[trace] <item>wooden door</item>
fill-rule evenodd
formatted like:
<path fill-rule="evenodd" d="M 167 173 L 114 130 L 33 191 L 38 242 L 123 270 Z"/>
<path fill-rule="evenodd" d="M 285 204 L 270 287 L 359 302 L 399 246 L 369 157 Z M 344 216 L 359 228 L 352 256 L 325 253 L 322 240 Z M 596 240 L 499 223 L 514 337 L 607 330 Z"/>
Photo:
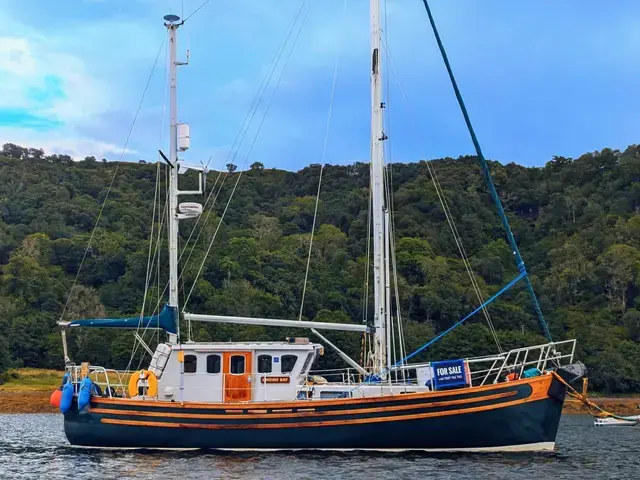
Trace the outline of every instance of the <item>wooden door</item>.
<path fill-rule="evenodd" d="M 229 403 L 238 402 L 247 402 L 251 400 L 251 385 L 250 378 L 252 370 L 251 352 L 225 352 L 223 364 L 224 384 L 224 401 Z"/>

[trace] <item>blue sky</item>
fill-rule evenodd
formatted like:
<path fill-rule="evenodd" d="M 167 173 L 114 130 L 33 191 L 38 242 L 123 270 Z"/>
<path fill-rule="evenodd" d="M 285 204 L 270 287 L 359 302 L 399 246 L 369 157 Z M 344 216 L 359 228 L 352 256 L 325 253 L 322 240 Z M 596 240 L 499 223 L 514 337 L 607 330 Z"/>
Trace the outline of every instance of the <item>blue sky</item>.
<path fill-rule="evenodd" d="M 640 140 L 640 2 L 629 0 L 606 2 L 595 0 L 543 0 L 524 2 L 509 0 L 432 0 L 432 8 L 487 158 L 527 165 L 542 165 L 554 155 L 574 156 L 605 147 L 622 149 Z M 167 12 L 192 12 L 203 0 L 0 0 L 3 31 L 0 36 L 0 140 L 81 157 L 91 154 L 117 160 L 153 62 L 165 36 L 161 18 Z M 266 166 L 293 169 L 321 162 L 336 58 L 339 62 L 325 161 L 332 164 L 367 160 L 369 153 L 369 59 L 368 0 L 337 0 L 313 1 L 278 88 L 274 92 L 275 75 L 235 163 L 262 161 Z M 263 77 L 302 0 L 214 0 L 180 28 L 179 50 L 191 49 L 191 65 L 180 69 L 180 120 L 191 124 L 192 148 L 184 157 L 194 163 L 213 157 L 212 167 L 222 166 Z M 380 0 L 387 10 L 385 35 L 391 60 L 385 64 L 391 161 L 408 161 L 472 153 L 472 148 L 420 0 Z M 155 160 L 157 148 L 166 149 L 166 108 L 163 104 L 165 50 L 123 158 Z M 274 97 L 249 158 L 248 151 L 272 93 Z"/>

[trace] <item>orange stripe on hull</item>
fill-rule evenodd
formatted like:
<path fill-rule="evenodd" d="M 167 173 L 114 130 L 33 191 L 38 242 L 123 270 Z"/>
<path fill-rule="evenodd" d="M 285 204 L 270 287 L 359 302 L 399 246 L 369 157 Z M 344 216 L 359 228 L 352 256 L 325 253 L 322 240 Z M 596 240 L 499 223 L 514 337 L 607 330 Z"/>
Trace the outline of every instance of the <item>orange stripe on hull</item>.
<path fill-rule="evenodd" d="M 230 414 L 226 415 L 214 414 L 202 414 L 153 412 L 133 410 L 124 410 L 97 408 L 90 408 L 90 412 L 98 414 L 125 415 L 151 417 L 198 419 L 258 419 L 281 418 L 315 417 L 360 414 L 378 413 L 388 411 L 398 411 L 422 408 L 443 407 L 505 398 L 516 395 L 518 391 L 511 391 L 497 394 L 443 402 L 434 402 L 405 405 L 371 408 L 366 408 L 320 412 L 302 412 L 282 414 L 275 413 L 271 414 Z"/>
<path fill-rule="evenodd" d="M 512 386 L 529 385 L 532 389 L 531 397 L 546 396 L 547 391 L 553 380 L 553 375 L 547 374 L 541 376 L 517 380 L 512 382 L 437 392 L 411 393 L 361 398 L 334 399 L 305 401 L 249 402 L 237 405 L 222 403 L 186 402 L 182 403 L 157 400 L 153 401 L 113 398 L 92 398 L 92 404 L 144 406 L 155 408 L 210 409 L 221 409 L 229 412 L 236 411 L 244 411 L 258 407 L 262 409 L 284 409 L 291 408 L 300 409 L 302 405 L 312 405 L 316 407 L 339 405 L 357 405 L 380 402 L 382 398 L 385 402 L 402 401 L 409 399 L 417 401 L 442 397 L 448 397 L 478 392 L 489 392 Z"/>
<path fill-rule="evenodd" d="M 239 425 L 241 424 L 204 424 L 169 422 L 156 422 L 102 418 L 100 423 L 116 425 L 170 428 L 185 428 L 219 430 L 232 429 L 272 429 L 314 427 L 337 426 L 378 423 L 420 419 L 443 416 L 460 415 L 509 407 L 519 405 L 538 400 L 530 397 L 529 398 L 480 407 L 474 407 L 441 412 L 430 412 L 426 413 L 357 419 L 343 420 L 314 421 L 299 423 L 280 423 Z"/>

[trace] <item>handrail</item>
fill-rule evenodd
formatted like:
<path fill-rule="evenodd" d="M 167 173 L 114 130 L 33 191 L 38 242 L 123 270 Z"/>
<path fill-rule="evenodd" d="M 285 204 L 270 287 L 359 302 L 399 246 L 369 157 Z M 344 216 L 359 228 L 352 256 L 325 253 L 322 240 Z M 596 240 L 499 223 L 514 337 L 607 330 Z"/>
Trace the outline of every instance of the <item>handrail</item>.
<path fill-rule="evenodd" d="M 471 386 L 480 386 L 501 381 L 503 373 L 515 371 L 521 378 L 527 369 L 535 368 L 542 372 L 547 371 L 547 365 L 552 361 L 554 366 L 572 362 L 575 354 L 576 340 L 564 340 L 539 345 L 517 348 L 498 354 L 464 359 L 470 371 Z M 418 383 L 419 370 L 431 367 L 432 362 L 422 362 L 416 364 L 397 366 L 391 371 L 406 371 L 402 379 L 399 374 L 380 383 L 362 383 L 358 372 L 352 368 L 318 370 L 309 372 L 307 379 L 321 375 L 328 383 L 305 383 L 295 386 L 295 398 L 299 398 L 301 392 L 310 392 L 315 388 L 332 388 L 347 387 L 346 392 L 356 392 L 361 396 L 384 395 L 390 393 L 389 387 L 394 390 L 401 387 L 405 391 L 423 391 L 425 386 Z M 89 366 L 88 374 L 95 383 L 103 387 L 103 395 L 110 398 L 114 396 L 128 398 L 128 384 L 130 376 L 136 372 L 109 369 L 99 366 Z M 72 381 L 78 389 L 80 381 L 80 373 L 83 367 L 76 365 L 71 365 L 66 368 L 70 372 Z M 243 390 L 247 387 L 228 388 L 222 383 L 221 392 L 235 389 Z M 305 399 L 311 398 L 305 394 Z M 269 400 L 265 394 L 265 401 Z"/>

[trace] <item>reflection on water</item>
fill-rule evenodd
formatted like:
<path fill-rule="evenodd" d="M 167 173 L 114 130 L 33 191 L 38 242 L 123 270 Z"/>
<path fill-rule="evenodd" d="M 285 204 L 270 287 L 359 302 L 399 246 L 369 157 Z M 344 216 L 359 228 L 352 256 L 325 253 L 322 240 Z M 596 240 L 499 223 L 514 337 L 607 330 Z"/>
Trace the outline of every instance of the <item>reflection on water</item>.
<path fill-rule="evenodd" d="M 640 427 L 592 427 L 592 418 L 584 416 L 563 417 L 558 440 L 558 452 L 551 454 L 454 454 L 384 454 L 364 453 L 334 454 L 313 452 L 305 453 L 240 454 L 197 451 L 171 452 L 107 451 L 69 447 L 62 429 L 62 415 L 0 415 L 0 479 L 38 478 L 55 479 L 79 478 L 84 479 L 174 478 L 205 479 L 350 479 L 418 479 L 422 478 L 449 479 L 512 479 L 549 478 L 559 479 L 606 478 L 640 479 Z"/>

